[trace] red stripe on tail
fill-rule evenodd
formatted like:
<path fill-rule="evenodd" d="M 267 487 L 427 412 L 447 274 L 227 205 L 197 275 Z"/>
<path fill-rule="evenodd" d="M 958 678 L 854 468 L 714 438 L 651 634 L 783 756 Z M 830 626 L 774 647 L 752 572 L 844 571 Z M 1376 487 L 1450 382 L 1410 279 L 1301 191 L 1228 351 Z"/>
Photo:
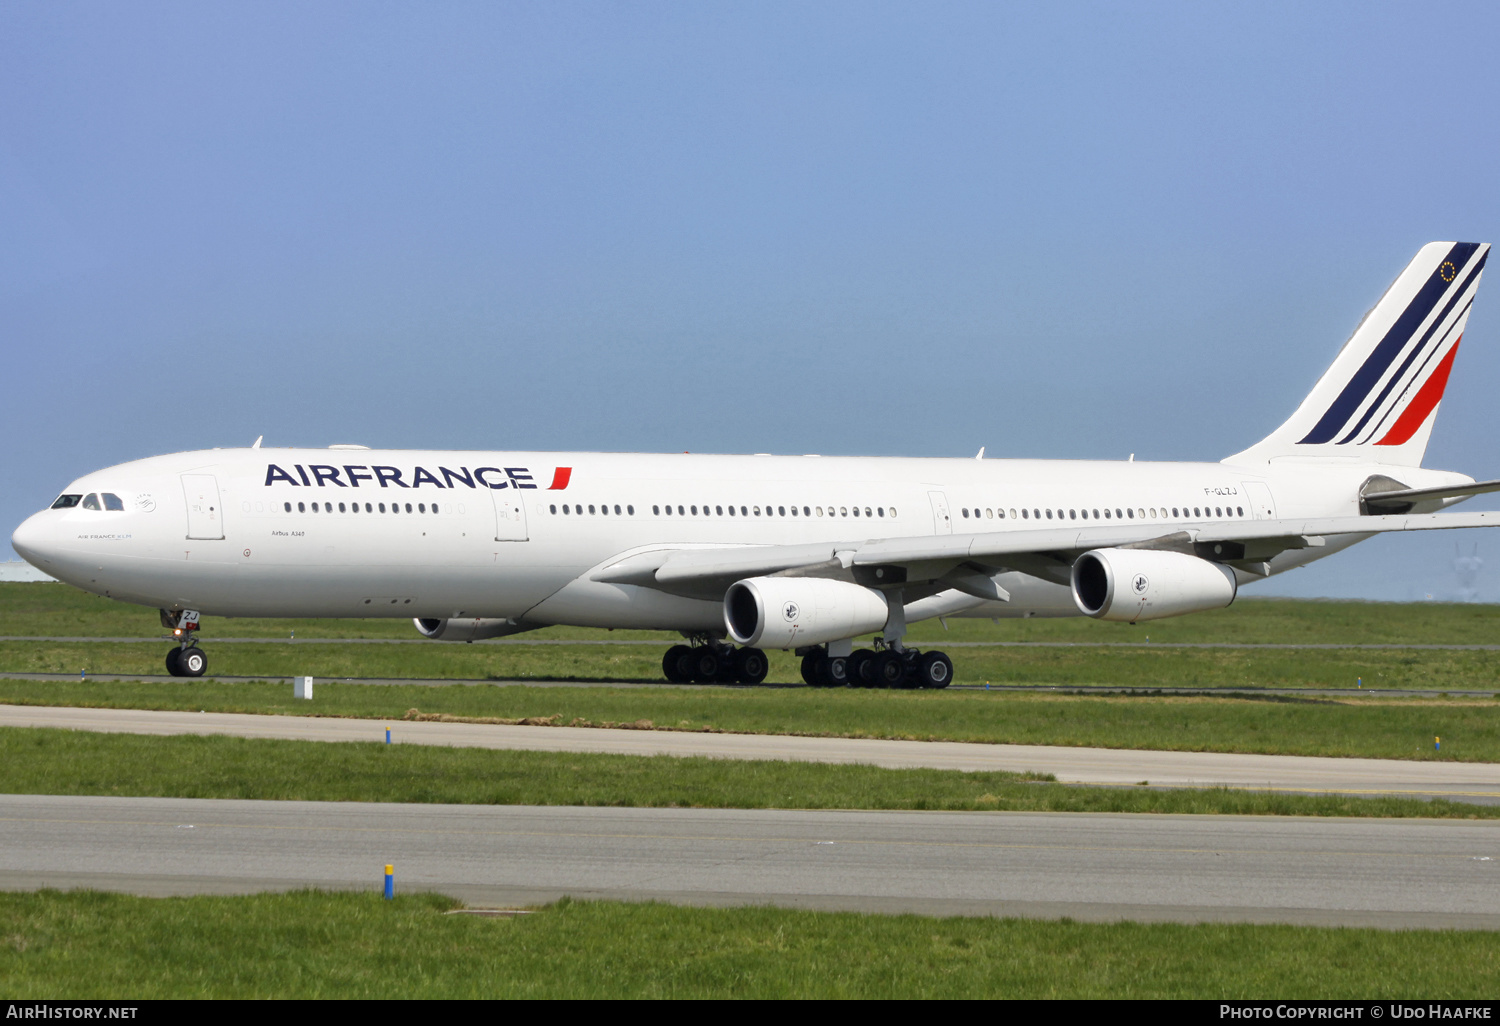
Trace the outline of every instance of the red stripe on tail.
<path fill-rule="evenodd" d="M 1386 435 L 1377 441 L 1375 445 L 1400 445 L 1406 443 L 1428 418 L 1443 397 L 1455 355 L 1461 340 L 1461 336 L 1428 379 Z"/>

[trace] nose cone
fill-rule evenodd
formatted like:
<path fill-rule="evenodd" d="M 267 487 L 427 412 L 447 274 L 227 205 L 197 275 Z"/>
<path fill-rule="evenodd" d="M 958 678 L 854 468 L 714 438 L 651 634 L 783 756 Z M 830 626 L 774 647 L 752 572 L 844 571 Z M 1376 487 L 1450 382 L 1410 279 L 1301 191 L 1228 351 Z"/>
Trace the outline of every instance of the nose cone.
<path fill-rule="evenodd" d="M 11 538 L 12 547 L 26 561 L 39 569 L 45 570 L 52 557 L 52 537 L 55 532 L 48 511 L 32 515 L 16 529 Z"/>

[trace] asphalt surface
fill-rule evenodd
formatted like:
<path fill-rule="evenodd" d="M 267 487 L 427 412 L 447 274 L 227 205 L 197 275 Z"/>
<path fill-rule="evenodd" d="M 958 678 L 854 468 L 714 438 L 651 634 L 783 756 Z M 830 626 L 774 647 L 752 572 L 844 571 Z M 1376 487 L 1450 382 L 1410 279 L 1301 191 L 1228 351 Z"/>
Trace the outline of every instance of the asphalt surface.
<path fill-rule="evenodd" d="M 566 895 L 709 905 L 769 904 L 790 907 L 932 914 L 1193 922 L 1272 922 L 1393 928 L 1500 929 L 1500 822 L 1139 815 L 699 810 L 416 805 L 0 795 L 0 888 L 89 887 L 152 895 L 240 893 L 306 887 L 377 890 L 392 863 L 398 891 L 435 890 L 481 906 L 533 905 Z"/>
<path fill-rule="evenodd" d="M 1096 685 L 1005 685 L 951 685 L 949 690 L 1031 693 L 1160 695 L 1279 696 L 1308 699 L 1370 696 L 1385 697 L 1500 697 L 1496 690 L 1361 688 L 1289 688 L 1233 686 L 1183 687 Z M 766 683 L 755 685 L 717 683 L 671 684 L 663 680 L 557 680 L 543 679 L 500 680 L 469 678 L 343 678 L 318 678 L 319 682 L 387 686 L 438 687 L 452 685 L 509 687 L 563 687 L 711 689 L 745 689 L 770 690 L 808 687 L 800 683 Z M 181 683 L 183 679 L 164 674 L 122 674 L 90 673 L 85 676 L 70 673 L 0 672 L 0 680 L 139 682 Z M 220 683 L 249 683 L 288 679 L 266 675 L 211 675 L 203 680 Z"/>
<path fill-rule="evenodd" d="M 206 734 L 313 741 L 380 742 L 391 728 L 393 743 L 486 748 L 866 764 L 892 768 L 922 768 L 1051 773 L 1061 782 L 1117 786 L 1148 785 L 1173 788 L 1221 786 L 1248 790 L 1442 798 L 1484 804 L 1500 803 L 1500 764 L 1105 749 L 596 728 L 552 727 L 147 710 L 0 705 L 0 726 L 57 728 L 156 735 Z"/>
<path fill-rule="evenodd" d="M 1130 649 L 1149 648 L 1172 649 L 1369 650 L 1423 650 L 1500 651 L 1500 644 L 1314 643 L 1154 642 L 1146 641 L 1136 642 L 1012 641 L 941 642 L 924 643 L 923 648 L 1081 648 Z M 423 638 L 231 637 L 203 638 L 206 644 L 434 644 L 432 640 Z M 620 639 L 533 639 L 519 638 L 482 639 L 468 644 L 537 646 L 615 645 L 663 648 L 674 643 L 670 640 Z M 169 634 L 151 637 L 47 636 L 0 636 L 0 642 L 15 642 L 159 644 L 175 640 Z"/>

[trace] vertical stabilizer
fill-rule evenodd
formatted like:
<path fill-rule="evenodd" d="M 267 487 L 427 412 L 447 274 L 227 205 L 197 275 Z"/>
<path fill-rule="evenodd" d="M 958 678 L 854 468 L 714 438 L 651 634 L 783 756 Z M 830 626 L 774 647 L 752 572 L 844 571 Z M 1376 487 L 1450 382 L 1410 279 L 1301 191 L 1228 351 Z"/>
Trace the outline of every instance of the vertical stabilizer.
<path fill-rule="evenodd" d="M 1262 441 L 1222 462 L 1252 465 L 1286 457 L 1337 457 L 1404 466 L 1420 465 L 1490 248 L 1489 244 L 1434 242 L 1423 247 L 1356 329 L 1307 398 L 1284 424 Z"/>

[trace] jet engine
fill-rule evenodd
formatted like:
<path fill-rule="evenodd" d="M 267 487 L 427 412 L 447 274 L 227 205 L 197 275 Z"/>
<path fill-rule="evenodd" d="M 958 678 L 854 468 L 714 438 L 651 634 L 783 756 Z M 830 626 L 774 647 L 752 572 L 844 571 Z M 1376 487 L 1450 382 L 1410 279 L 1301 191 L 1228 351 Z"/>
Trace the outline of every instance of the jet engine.
<path fill-rule="evenodd" d="M 846 639 L 883 628 L 889 616 L 887 600 L 882 592 L 848 582 L 819 578 L 757 577 L 733 583 L 724 597 L 724 620 L 732 640 L 747 647 L 786 649 L 816 645 Z"/>
<path fill-rule="evenodd" d="M 1076 607 L 1087 616 L 1110 621 L 1137 622 L 1230 606 L 1237 593 L 1236 579 L 1232 569 L 1192 555 L 1176 552 L 1135 549 L 1108 548 L 1092 550 L 1081 555 L 1072 565 L 1071 586 Z"/>
<path fill-rule="evenodd" d="M 533 628 L 528 625 L 517 625 L 514 620 L 499 618 L 418 618 L 413 620 L 417 629 L 424 637 L 434 640 L 464 642 L 469 642 L 523 632 Z"/>

